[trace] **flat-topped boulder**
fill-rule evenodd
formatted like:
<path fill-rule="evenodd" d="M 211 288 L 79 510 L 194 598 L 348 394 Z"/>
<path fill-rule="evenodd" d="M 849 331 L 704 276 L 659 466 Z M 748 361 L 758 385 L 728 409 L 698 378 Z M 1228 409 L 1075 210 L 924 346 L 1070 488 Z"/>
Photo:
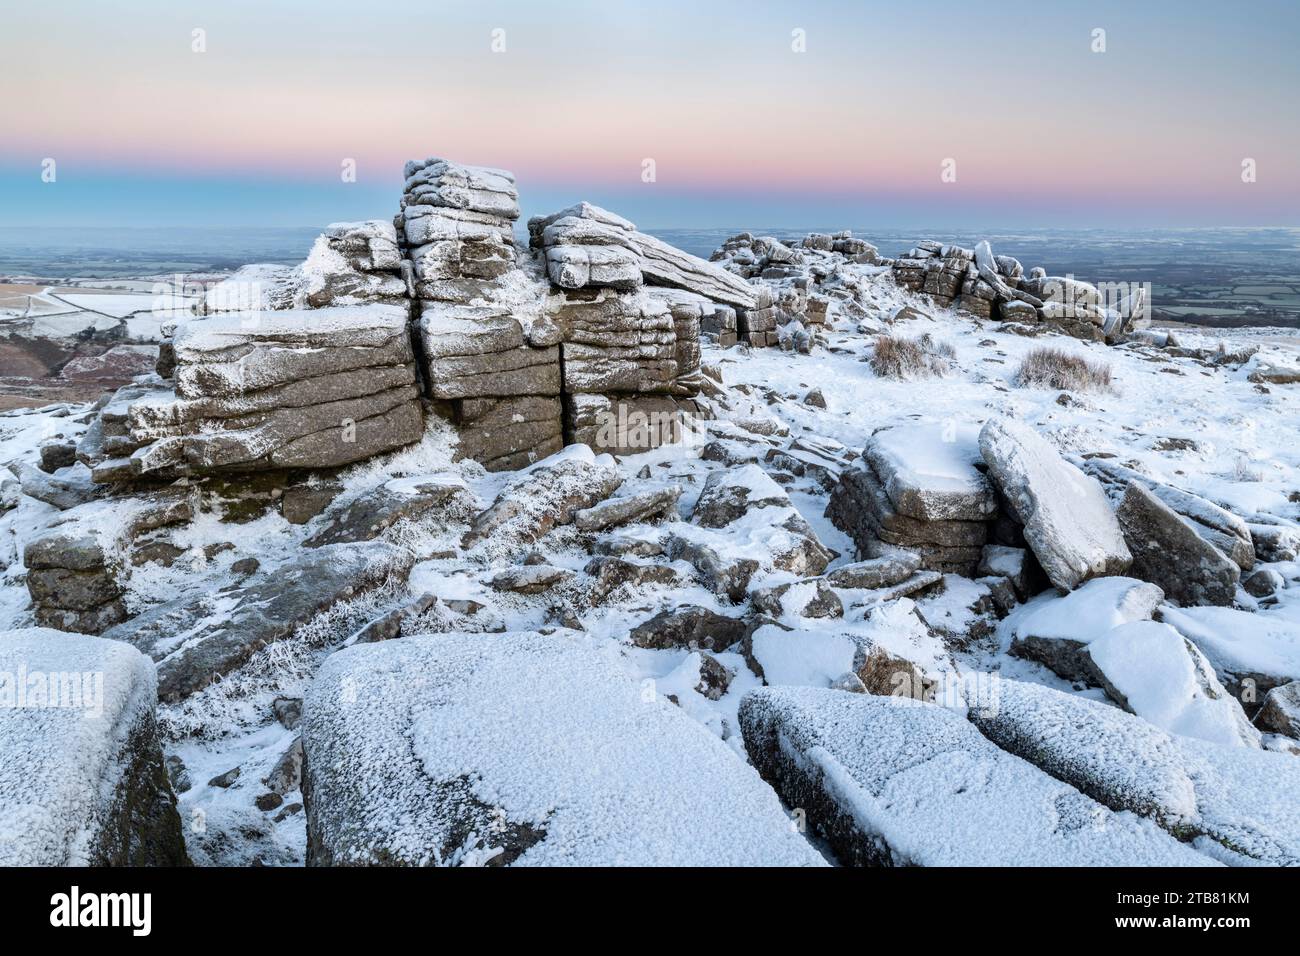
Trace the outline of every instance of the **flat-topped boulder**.
<path fill-rule="evenodd" d="M 740 722 L 750 759 L 788 805 L 801 808 L 841 862 L 848 865 L 1063 866 L 1196 866 L 1210 862 L 1148 821 L 1116 813 L 1023 760 L 993 745 L 956 711 L 913 699 L 850 693 L 835 689 L 771 687 L 749 692 L 741 701 Z"/>
<path fill-rule="evenodd" d="M 178 396 L 185 398 L 233 397 L 309 377 L 361 368 L 411 363 L 406 310 L 400 306 L 377 304 L 368 306 L 286 310 L 261 313 L 233 312 L 187 322 L 179 325 L 171 343 L 177 365 L 175 379 Z"/>
<path fill-rule="evenodd" d="M 866 444 L 862 455 L 870 463 L 896 511 L 901 515 L 926 522 L 940 520 L 987 521 L 997 515 L 997 501 L 992 485 L 976 466 L 983 464 L 978 441 L 979 431 L 973 426 L 934 423 L 891 427 L 876 432 Z"/>
<path fill-rule="evenodd" d="M 1062 592 L 1068 592 L 1090 578 L 1123 573 L 1133 560 L 1107 496 L 1098 483 L 1061 457 L 1054 447 L 1023 422 L 1007 418 L 991 418 L 979 433 L 979 448 L 988 468 L 988 474 L 1005 500 L 1012 515 L 1024 526 L 1024 536 L 1050 581 Z"/>
<path fill-rule="evenodd" d="M 166 772 L 155 722 L 156 688 L 153 665 L 143 654 L 121 642 L 39 628 L 0 631 L 0 866 L 180 866 L 188 863 L 180 818 Z"/>
<path fill-rule="evenodd" d="M 1031 683 L 1003 679 L 996 686 L 996 696 L 971 712 L 973 724 L 997 745 L 1023 758 L 1116 811 L 1128 811 L 1154 820 L 1182 840 L 1189 840 L 1211 857 L 1231 863 L 1300 864 L 1300 804 L 1293 798 L 1300 784 L 1300 763 L 1293 755 L 1229 746 L 1173 735 L 1140 718 L 1112 706 Z"/>
<path fill-rule="evenodd" d="M 640 683 L 620 668 L 616 646 L 564 631 L 550 636 L 521 632 L 496 635 L 441 633 L 349 648 L 327 658 L 305 698 L 303 727 L 309 865 L 824 865 L 821 855 L 797 832 L 775 795 L 729 747 L 665 698 L 647 702 Z"/>

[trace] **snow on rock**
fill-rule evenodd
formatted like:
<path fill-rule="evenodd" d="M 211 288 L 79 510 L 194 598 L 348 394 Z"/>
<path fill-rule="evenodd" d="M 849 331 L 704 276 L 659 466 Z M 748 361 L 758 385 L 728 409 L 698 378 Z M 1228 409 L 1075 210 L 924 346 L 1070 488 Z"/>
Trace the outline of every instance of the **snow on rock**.
<path fill-rule="evenodd" d="M 1264 730 L 1300 739 L 1300 681 L 1294 681 L 1269 690 L 1256 717 L 1256 724 Z"/>
<path fill-rule="evenodd" d="M 1100 484 L 1063 459 L 1047 441 L 1025 424 L 1005 417 L 990 419 L 980 431 L 979 446 L 993 479 L 1015 517 L 1024 527 L 1024 536 L 1052 583 L 1064 593 L 1093 577 L 1123 573 L 1133 560 L 1108 499 Z"/>
<path fill-rule="evenodd" d="M 1208 661 L 1196 647 L 1169 625 L 1152 621 L 1137 621 L 1117 627 L 1088 645 L 1088 653 L 1105 679 L 1107 693 L 1124 707 L 1170 733 L 1202 739 L 1227 746 L 1260 747 L 1260 734 L 1250 723 L 1240 704 L 1222 687 Z"/>
<path fill-rule="evenodd" d="M 1236 698 L 1256 701 L 1273 688 L 1300 678 L 1300 625 L 1269 611 L 1254 613 L 1229 608 L 1199 607 L 1179 609 L 1166 606 L 1160 609 L 1160 619 L 1171 625 L 1196 645 L 1212 664 L 1219 679 Z"/>
<path fill-rule="evenodd" d="M 1115 514 L 1134 559 L 1128 573 L 1161 586 L 1167 599 L 1183 605 L 1232 605 L 1242 575 L 1239 566 L 1207 539 L 1199 534 L 1193 524 L 1141 484 L 1131 481 Z"/>
<path fill-rule="evenodd" d="M 624 480 L 609 455 L 596 456 L 587 445 L 571 445 L 518 474 L 501 492 L 491 506 L 476 517 L 463 538 L 462 545 L 467 548 L 483 545 L 492 550 L 501 550 L 532 542 L 546 535 L 555 527 L 572 523 L 578 513 L 588 510 L 611 496 Z"/>
<path fill-rule="evenodd" d="M 1236 863 L 1256 861 L 1271 865 L 1300 865 L 1300 804 L 1293 797 L 1300 787 L 1300 762 L 1290 755 L 1173 736 L 1145 720 L 1108 705 L 1027 682 L 1003 680 L 996 685 L 996 696 L 969 714 L 975 725 L 997 745 L 1031 762 L 1116 811 L 1129 811 L 1153 819 L 1181 839 L 1190 840 L 1212 857 Z"/>
<path fill-rule="evenodd" d="M 197 692 L 244 663 L 261 647 L 288 636 L 299 626 L 338 603 L 393 579 L 404 579 L 414 560 L 409 551 L 384 541 L 326 545 L 305 552 L 244 585 L 226 588 L 216 594 L 191 593 L 157 606 L 105 632 L 106 637 L 130 643 L 157 662 L 159 699 L 173 703 Z"/>
<path fill-rule="evenodd" d="M 897 513 L 923 521 L 948 520 L 985 521 L 997 515 L 997 502 L 992 486 L 975 464 L 983 464 L 978 441 L 979 431 L 974 426 L 928 423 L 887 428 L 875 433 L 866 445 L 863 455 L 871 463 Z"/>
<path fill-rule="evenodd" d="M 520 632 L 496 635 L 458 634 L 427 635 L 342 650 L 327 659 L 305 697 L 304 725 L 309 864 L 455 865 L 823 865 L 823 859 L 797 831 L 772 792 L 728 747 L 659 694 L 648 696 L 619 666 L 616 646 L 565 632 L 548 635 Z"/>
<path fill-rule="evenodd" d="M 801 808 L 842 863 L 855 865 L 1058 866 L 1195 866 L 1208 862 L 1145 820 L 1116 813 L 989 742 L 956 711 L 910 699 L 857 694 L 832 689 L 771 687 L 749 692 L 740 705 L 740 723 L 751 760 L 789 806 Z"/>
<path fill-rule="evenodd" d="M 953 664 L 941 640 L 932 634 L 917 613 L 915 603 L 905 598 L 871 607 L 860 624 L 852 627 L 833 621 L 821 626 L 806 622 L 796 630 L 774 622 L 755 628 L 746 645 L 752 669 L 769 685 L 829 687 L 848 672 L 858 677 L 871 693 L 920 697 L 932 692 L 938 683 L 953 674 Z"/>
<path fill-rule="evenodd" d="M 1103 483 L 1114 501 L 1119 504 L 1131 484 L 1137 483 L 1188 521 L 1196 532 L 1234 561 L 1244 571 L 1252 570 L 1255 560 L 1255 547 L 1250 529 L 1244 520 L 1205 498 L 1153 479 L 1135 470 L 1108 459 L 1094 458 L 1082 463 L 1083 470 Z"/>
<path fill-rule="evenodd" d="M 149 659 L 121 642 L 39 628 L 0 632 L 0 866 L 115 866 L 184 865 L 188 862 L 174 796 L 165 771 L 155 723 L 156 682 Z"/>
<path fill-rule="evenodd" d="M 1107 577 L 1092 580 L 1067 595 L 1045 594 L 1032 601 L 1008 620 L 1012 633 L 1011 653 L 1043 664 L 1065 679 L 1100 683 L 1096 668 L 1086 651 L 1088 645 L 1123 624 L 1150 619 L 1163 600 L 1163 593 L 1157 586 L 1126 577 Z"/>

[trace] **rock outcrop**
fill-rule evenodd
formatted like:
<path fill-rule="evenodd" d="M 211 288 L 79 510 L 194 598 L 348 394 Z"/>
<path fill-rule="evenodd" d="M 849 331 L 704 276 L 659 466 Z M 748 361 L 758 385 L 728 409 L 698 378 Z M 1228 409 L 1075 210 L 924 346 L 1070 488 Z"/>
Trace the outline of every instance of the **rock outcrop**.
<path fill-rule="evenodd" d="M 258 313 L 229 313 L 181 324 L 171 341 L 175 364 L 171 383 L 159 381 L 146 392 L 133 385 L 101 415 L 105 435 L 98 456 L 91 456 L 95 480 L 110 481 L 288 468 L 325 468 L 351 463 L 414 442 L 423 435 L 423 421 L 405 309 L 391 304 Z M 109 436 L 110 408 L 125 403 L 125 436 Z"/>
<path fill-rule="evenodd" d="M 926 239 L 891 263 L 895 282 L 915 292 L 928 294 L 939 306 L 956 308 L 982 319 L 997 319 L 1008 323 L 1046 326 L 1080 339 L 1116 343 L 1148 318 L 1147 287 L 1108 286 L 1103 289 L 1071 277 L 1048 276 L 1041 268 L 1026 273 L 1021 263 L 1013 257 L 994 255 L 988 241 L 980 241 L 973 250 Z"/>

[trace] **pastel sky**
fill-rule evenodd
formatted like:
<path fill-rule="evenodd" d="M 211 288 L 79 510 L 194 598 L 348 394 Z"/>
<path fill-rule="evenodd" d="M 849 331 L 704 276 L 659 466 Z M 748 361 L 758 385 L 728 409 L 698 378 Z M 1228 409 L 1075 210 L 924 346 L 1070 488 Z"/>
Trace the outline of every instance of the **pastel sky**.
<path fill-rule="evenodd" d="M 932 0 L 840 3 L 709 0 L 490 2 L 486 0 L 224 0 L 220 3 L 177 1 L 7 3 L 0 38 L 0 225 L 311 225 L 394 213 L 405 159 L 435 155 L 514 170 L 528 215 L 586 198 L 610 207 L 649 228 L 760 226 L 1122 226 L 1300 225 L 1300 3 L 1290 0 L 1232 3 L 1203 0 Z M 56 182 L 41 182 L 42 160 L 56 160 Z M 941 182 L 943 160 L 955 159 L 957 182 Z M 1245 158 L 1256 160 L 1257 182 L 1241 182 Z M 356 160 L 357 182 L 342 182 L 343 160 Z M 1105 29 L 1106 52 L 1091 51 L 1096 28 Z M 205 30 L 206 52 L 192 51 L 194 29 Z M 654 159 L 656 181 L 642 182 L 643 160 Z M 795 29 L 805 31 L 806 53 L 791 50 Z M 504 30 L 505 52 L 493 52 L 493 30 Z"/>

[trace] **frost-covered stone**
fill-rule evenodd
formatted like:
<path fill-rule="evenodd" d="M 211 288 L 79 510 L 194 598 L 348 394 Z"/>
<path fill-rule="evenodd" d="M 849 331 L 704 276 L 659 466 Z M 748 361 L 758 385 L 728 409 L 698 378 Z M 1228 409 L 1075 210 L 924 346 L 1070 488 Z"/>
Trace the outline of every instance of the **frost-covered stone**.
<path fill-rule="evenodd" d="M 1098 483 L 1064 460 L 1050 444 L 1025 424 L 1008 418 L 992 418 L 980 429 L 979 448 L 989 468 L 989 476 L 1002 494 L 1015 518 L 1023 525 L 1025 537 L 1051 582 L 1064 593 L 1093 577 L 1123 573 L 1133 560 L 1107 497 Z"/>
<path fill-rule="evenodd" d="M 1123 624 L 1149 620 L 1164 599 L 1163 592 L 1155 585 L 1125 577 L 1108 577 L 1092 580 L 1065 596 L 1053 594 L 1044 595 L 1027 605 L 1015 621 L 1011 653 L 1043 664 L 1067 680 L 1088 682 L 1100 686 L 1102 681 L 1091 658 L 1086 652 L 1087 645 Z"/>
<path fill-rule="evenodd" d="M 1199 607 L 1178 609 L 1167 606 L 1160 609 L 1160 619 L 1169 624 L 1194 643 L 1209 660 L 1220 680 L 1234 696 L 1246 703 L 1254 703 L 1274 687 L 1300 679 L 1300 626 L 1280 615 L 1268 612 L 1252 613 L 1231 608 Z"/>
<path fill-rule="evenodd" d="M 575 513 L 575 524 L 581 531 L 600 531 L 623 524 L 640 522 L 674 512 L 677 501 L 683 490 L 679 484 L 612 498 L 589 508 Z"/>
<path fill-rule="evenodd" d="M 1206 499 L 1165 483 L 1157 481 L 1135 470 L 1105 458 L 1092 458 L 1083 463 L 1084 471 L 1101 481 L 1116 504 L 1121 502 L 1130 484 L 1139 484 L 1188 521 L 1198 534 L 1229 557 L 1244 571 L 1252 570 L 1256 558 L 1252 532 L 1246 521 Z"/>
<path fill-rule="evenodd" d="M 843 604 L 838 596 L 825 580 L 819 578 L 806 581 L 796 581 L 757 590 L 750 595 L 754 608 L 778 618 L 785 615 L 808 618 L 839 618 L 844 616 Z"/>
<path fill-rule="evenodd" d="M 996 696 L 970 711 L 971 721 L 992 741 L 1116 811 L 1128 811 L 1149 818 L 1214 859 L 1232 863 L 1256 861 L 1271 865 L 1300 864 L 1300 805 L 1290 796 L 1300 784 L 1300 764 L 1290 755 L 1239 747 L 1226 747 L 1196 739 L 1173 736 L 1144 720 L 1109 705 L 1026 682 L 1003 680 L 996 685 Z"/>
<path fill-rule="evenodd" d="M 876 589 L 896 585 L 910 577 L 921 568 L 920 556 L 901 548 L 892 548 L 876 558 L 841 566 L 827 575 L 828 582 L 836 587 L 862 589 Z"/>
<path fill-rule="evenodd" d="M 38 628 L 0 632 L 0 866 L 176 866 L 188 863 L 176 802 L 166 772 L 155 723 L 156 688 L 153 666 L 140 652 L 120 642 Z"/>
<path fill-rule="evenodd" d="M 993 544 L 983 547 L 979 565 L 976 572 L 979 577 L 998 577 L 1007 579 L 1013 587 L 1017 597 L 1022 601 L 1029 597 L 1032 583 L 1032 568 L 1028 553 L 1025 549 Z"/>
<path fill-rule="evenodd" d="M 842 863 L 853 865 L 1198 865 L 1206 861 L 1149 823 L 1117 814 L 989 742 L 955 711 L 911 699 L 842 693 L 830 689 L 770 687 L 750 692 L 741 700 L 740 721 L 750 759 L 788 805 L 801 808 Z"/>
<path fill-rule="evenodd" d="M 992 486 L 975 465 L 982 462 L 976 428 L 969 426 L 951 427 L 942 423 L 888 428 L 873 434 L 862 454 L 873 468 L 896 511 L 904 516 L 923 521 L 947 520 L 982 521 L 992 518 L 997 513 L 997 502 Z"/>
<path fill-rule="evenodd" d="M 320 526 L 304 543 L 304 548 L 316 548 L 328 545 L 372 540 L 399 522 L 417 519 L 437 509 L 445 509 L 470 497 L 462 482 L 453 478 L 430 477 L 426 479 L 395 479 L 342 502 L 329 510 L 319 522 Z"/>
<path fill-rule="evenodd" d="M 722 528 L 743 517 L 749 510 L 773 507 L 787 507 L 791 504 L 788 494 L 757 465 L 749 465 L 739 468 L 711 472 L 693 508 L 691 521 L 706 528 Z"/>
<path fill-rule="evenodd" d="M 755 464 L 711 473 L 692 514 L 692 524 L 674 528 L 674 538 L 711 550 L 725 560 L 753 560 L 762 565 L 804 576 L 814 576 L 822 573 L 832 558 L 831 552 L 822 545 L 815 532 L 794 506 L 786 492 Z"/>
<path fill-rule="evenodd" d="M 1202 739 L 1227 746 L 1260 747 L 1260 736 L 1250 723 L 1240 704 L 1225 690 L 1201 651 L 1169 625 L 1152 621 L 1137 621 L 1119 626 L 1088 644 L 1087 652 L 1104 679 L 1107 695 L 1129 710 L 1170 733 Z"/>
<path fill-rule="evenodd" d="M 555 527 L 573 522 L 577 513 L 593 507 L 613 494 L 622 484 L 622 476 L 607 456 L 596 456 L 587 446 L 575 445 L 547 458 L 521 473 L 504 488 L 491 507 L 477 515 L 462 540 L 462 547 L 469 548 L 488 541 L 492 548 L 507 548 L 539 539 Z"/>
<path fill-rule="evenodd" d="M 9 470 L 19 479 L 22 494 L 62 510 L 70 509 L 93 500 L 99 491 L 84 468 L 70 469 L 70 474 L 64 475 L 49 474 L 22 461 L 16 461 L 9 464 Z"/>
<path fill-rule="evenodd" d="M 859 558 L 873 558 L 900 548 L 916 554 L 926 569 L 969 575 L 973 573 L 988 535 L 988 525 L 983 521 L 938 519 L 928 520 L 911 517 L 898 512 L 871 464 L 864 460 L 843 470 L 832 490 L 826 513 L 836 527 L 853 537 Z"/>
<path fill-rule="evenodd" d="M 548 217 L 537 217 L 529 221 L 530 243 L 543 250 L 551 280 L 565 288 L 577 289 L 592 285 L 626 289 L 645 282 L 688 290 L 717 302 L 742 308 L 754 308 L 754 292 L 747 283 L 719 267 L 636 230 L 631 222 L 585 201 Z"/>
<path fill-rule="evenodd" d="M 746 637 L 752 628 L 742 619 L 719 614 L 703 607 L 687 606 L 661 612 L 631 630 L 630 639 L 635 646 L 646 648 L 702 648 L 716 652 L 725 650 Z"/>
<path fill-rule="evenodd" d="M 329 467 L 350 463 L 419 440 L 424 430 L 405 306 L 373 305 L 256 313 L 230 313 L 183 323 L 173 336 L 174 388 L 124 389 L 101 411 L 99 451 L 86 455 L 96 466 L 92 474 L 96 481 L 299 467 Z"/>
<path fill-rule="evenodd" d="M 500 635 L 438 634 L 343 650 L 327 659 L 307 694 L 304 722 L 308 863 L 318 865 L 823 865 L 821 856 L 795 831 L 776 797 L 726 745 L 664 698 L 646 701 L 642 686 L 620 668 L 616 646 L 565 633 L 543 636 L 527 632 Z"/>
<path fill-rule="evenodd" d="M 1274 688 L 1266 695 L 1263 704 L 1255 718 L 1257 726 L 1265 731 L 1300 739 L 1300 681 L 1294 681 Z"/>
<path fill-rule="evenodd" d="M 490 581 L 490 586 L 495 590 L 532 595 L 542 593 L 573 577 L 573 572 L 545 564 L 535 564 L 506 569 L 494 575 Z"/>
<path fill-rule="evenodd" d="M 1128 572 L 1133 576 L 1159 585 L 1168 599 L 1183 605 L 1232 605 L 1240 578 L 1240 568 L 1221 551 L 1198 533 L 1191 524 L 1141 484 L 1131 481 L 1115 514 L 1133 559 Z"/>
<path fill-rule="evenodd" d="M 318 547 L 246 584 L 211 594 L 188 594 L 153 608 L 105 632 L 104 636 L 134 645 L 158 663 L 158 697 L 167 703 L 181 700 L 237 668 L 263 646 L 291 635 L 296 628 L 340 602 L 394 578 L 400 580 L 409 572 L 413 559 L 407 551 L 384 541 Z"/>

